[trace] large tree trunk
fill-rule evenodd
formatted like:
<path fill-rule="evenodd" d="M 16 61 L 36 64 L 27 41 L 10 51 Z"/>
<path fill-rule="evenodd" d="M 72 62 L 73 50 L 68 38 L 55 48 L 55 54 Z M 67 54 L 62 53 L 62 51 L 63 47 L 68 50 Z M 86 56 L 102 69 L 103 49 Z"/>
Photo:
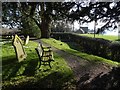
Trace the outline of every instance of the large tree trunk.
<path fill-rule="evenodd" d="M 33 19 L 39 28 L 40 28 L 41 32 L 41 38 L 49 38 L 50 37 L 51 29 L 51 19 L 49 19 L 45 17 L 41 19 L 41 23 L 38 23 L 34 17 Z"/>
<path fill-rule="evenodd" d="M 42 22 L 41 25 L 41 38 L 50 38 L 50 22 Z"/>
<path fill-rule="evenodd" d="M 41 30 L 41 38 L 49 38 L 50 36 L 50 29 L 51 19 L 48 13 L 47 11 L 46 13 L 45 5 L 46 4 L 42 2 L 41 4 L 40 2 L 41 10 L 41 14 L 40 12 L 41 20 L 40 28 Z M 47 8 L 47 7 L 46 6 L 46 8 Z"/>
<path fill-rule="evenodd" d="M 40 18 L 40 23 L 38 23 L 38 22 L 33 16 L 33 11 L 35 11 L 35 6 L 32 6 L 31 13 L 30 12 L 31 17 L 35 22 L 40 29 L 41 31 L 41 38 L 49 38 L 50 36 L 51 28 L 50 30 L 51 26 L 51 22 L 52 20 L 49 14 L 52 12 L 52 11 L 53 10 L 48 7 L 46 7 L 44 2 L 40 2 L 40 7 L 41 11 L 39 12 Z"/>

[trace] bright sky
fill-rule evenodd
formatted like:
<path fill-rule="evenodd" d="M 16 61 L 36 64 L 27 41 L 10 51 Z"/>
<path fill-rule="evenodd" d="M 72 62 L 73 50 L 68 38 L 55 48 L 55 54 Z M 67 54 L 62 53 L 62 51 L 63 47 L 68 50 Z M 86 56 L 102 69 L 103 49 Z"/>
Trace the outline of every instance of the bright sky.
<path fill-rule="evenodd" d="M 93 22 L 84 24 L 80 26 L 87 27 L 89 28 L 87 29 L 91 29 L 89 30 L 94 29 L 94 20 Z M 74 22 L 75 28 L 75 29 L 79 29 L 79 27 L 80 27 L 78 22 L 76 21 Z M 100 28 L 103 24 L 104 25 L 103 23 L 99 22 L 97 26 L 96 24 L 96 28 Z"/>
<path fill-rule="evenodd" d="M 94 23 L 95 25 L 94 20 L 93 22 L 86 24 L 81 25 L 84 27 L 88 27 L 88 29 L 91 29 L 89 30 L 94 29 Z M 98 20 L 98 25 L 96 25 L 96 28 L 99 28 L 105 24 L 101 22 L 99 21 Z M 79 29 L 80 26 L 79 25 L 77 21 L 73 24 L 75 25 L 75 29 Z M 112 7 L 116 6 L 116 3 L 112 2 L 109 6 L 111 7 L 109 8 L 114 8 Z M 73 10 L 75 9 L 76 11 L 76 7 L 74 7 Z M 84 1 L 86 2 L 86 0 Z M 92 0 L 88 0 L 90 1 Z M 97 1 L 98 0 L 96 0 L 96 1 Z M 87 4 L 88 3 L 86 3 L 86 4 Z M 106 9 L 106 8 L 105 7 L 105 9 Z"/>
<path fill-rule="evenodd" d="M 105 30 L 107 36 L 108 35 L 118 35 L 118 28 L 112 31 Z M 88 23 L 81 25 L 84 27 L 88 27 L 88 29 L 93 30 L 94 30 L 94 20 L 93 22 L 86 24 Z M 79 29 L 80 26 L 78 22 L 76 21 L 75 20 L 74 25 L 75 30 Z M 102 22 L 98 22 L 98 25 L 96 25 L 96 28 L 99 28 L 104 25 Z"/>
<path fill-rule="evenodd" d="M 80 26 L 85 27 L 88 27 L 88 29 L 94 29 L 94 22 L 89 23 L 87 25 L 87 23 Z M 80 25 L 79 24 L 76 20 L 74 23 L 74 25 L 75 29 L 79 29 Z"/>

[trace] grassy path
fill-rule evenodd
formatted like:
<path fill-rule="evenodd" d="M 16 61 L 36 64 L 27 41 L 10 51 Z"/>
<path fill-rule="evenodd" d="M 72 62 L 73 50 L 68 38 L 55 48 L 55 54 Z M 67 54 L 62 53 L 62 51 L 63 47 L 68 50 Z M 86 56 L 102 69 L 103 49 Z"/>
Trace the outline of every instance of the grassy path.
<path fill-rule="evenodd" d="M 53 52 L 54 52 L 61 56 L 67 63 L 72 70 L 74 75 L 74 77 L 76 81 L 75 83 L 76 89 L 73 90 L 106 90 L 104 89 L 108 90 L 112 88 L 119 88 L 120 83 L 120 79 L 119 77 L 120 73 L 118 73 L 120 69 L 120 67 L 118 67 L 118 65 L 119 63 L 114 62 L 107 60 L 107 63 L 105 59 L 103 61 L 102 59 L 104 58 L 99 58 L 95 56 L 94 56 L 84 55 L 84 58 L 83 55 L 84 54 L 80 54 L 79 56 L 79 52 L 76 51 L 72 52 L 71 53 L 72 49 L 70 51 L 70 49 L 67 45 L 67 44 L 57 41 L 53 40 L 53 42 L 50 38 L 50 40 L 42 39 L 42 43 L 47 46 L 51 45 Z M 88 60 L 88 57 L 86 59 L 86 56 L 89 56 L 90 57 Z M 81 55 L 82 55 L 82 57 L 80 56 Z"/>
<path fill-rule="evenodd" d="M 51 45 L 54 53 L 54 56 L 55 62 L 51 63 L 52 69 L 48 69 L 50 68 L 46 66 L 41 66 L 41 68 L 37 69 L 39 59 L 34 49 L 38 46 L 38 43 L 30 41 L 28 45 L 23 47 L 25 48 L 25 52 L 26 51 L 28 56 L 24 62 L 18 63 L 16 61 L 14 50 L 10 43 L 7 43 L 3 45 L 2 50 L 3 54 L 2 59 L 2 66 L 3 64 L 2 70 L 3 80 L 2 84 L 3 86 L 3 90 L 8 90 L 8 88 L 54 88 L 57 90 L 94 90 L 92 89 L 96 90 L 101 86 L 104 88 L 104 85 L 108 84 L 110 86 L 116 84 L 116 82 L 119 82 L 119 78 L 120 74 L 118 70 L 117 69 L 109 75 L 109 70 L 110 72 L 113 65 L 102 62 L 104 60 L 100 60 L 104 58 L 99 58 L 94 56 L 90 56 L 85 54 L 83 54 L 78 51 L 76 51 L 68 46 L 66 43 L 60 42 L 56 40 L 48 39 L 42 39 L 42 43 L 45 45 Z M 41 40 L 33 40 L 38 42 Z M 108 81 L 111 83 L 106 83 L 106 81 Z M 86 89 L 82 89 L 82 87 L 84 88 L 88 88 Z M 117 87 L 118 86 L 120 85 L 120 84 L 118 83 Z M 97 89 L 95 89 L 95 84 L 96 86 Z M 113 63 L 116 65 L 117 65 L 117 63 Z M 103 77 L 102 79 L 101 81 L 101 77 Z M 100 89 L 103 90 L 105 90 L 104 89 Z M 91 83 L 91 88 L 90 86 Z M 116 76 L 117 74 L 117 78 Z"/>
<path fill-rule="evenodd" d="M 111 70 L 111 66 L 108 65 L 101 62 L 100 64 L 100 62 L 96 62 L 90 61 L 83 59 L 80 57 L 66 52 L 62 50 L 60 50 L 56 48 L 53 46 L 52 47 L 53 52 L 57 53 L 58 54 L 63 58 L 64 58 L 73 71 L 74 73 L 75 78 L 77 82 L 81 81 L 81 77 L 82 79 L 85 75 L 89 75 L 90 76 L 88 80 L 87 78 L 87 83 L 88 83 L 94 78 L 100 74 L 102 74 L 100 73 L 104 74 L 110 71 Z M 42 41 L 42 44 L 45 46 L 49 46 L 51 45 Z M 38 40 L 37 42 L 39 42 Z"/>
<path fill-rule="evenodd" d="M 52 46 L 53 51 L 59 54 L 59 55 L 65 59 L 68 64 L 72 69 L 74 73 L 76 80 L 79 81 L 81 77 L 82 77 L 86 74 L 89 74 L 91 77 L 91 79 L 96 77 L 98 74 L 103 73 L 108 73 L 106 72 L 110 71 L 111 67 L 106 65 L 103 63 L 99 63 L 86 60 L 81 58 L 81 57 L 73 55 L 64 51 L 58 49 Z M 48 45 L 46 43 L 42 42 L 44 45 Z"/>

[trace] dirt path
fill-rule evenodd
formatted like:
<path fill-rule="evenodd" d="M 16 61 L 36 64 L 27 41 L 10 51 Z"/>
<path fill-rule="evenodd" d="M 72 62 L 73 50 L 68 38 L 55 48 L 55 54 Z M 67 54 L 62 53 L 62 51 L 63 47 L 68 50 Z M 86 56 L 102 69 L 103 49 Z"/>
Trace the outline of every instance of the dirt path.
<path fill-rule="evenodd" d="M 66 60 L 66 61 L 73 71 L 76 79 L 78 82 L 80 79 L 80 78 L 87 74 L 89 74 L 91 77 L 91 79 L 96 77 L 98 74 L 103 73 L 104 74 L 110 71 L 111 69 L 112 68 L 102 63 L 96 63 L 85 60 L 78 56 L 73 55 L 64 51 L 58 49 L 54 47 L 52 47 L 52 50 L 57 53 Z M 43 44 L 45 44 L 44 42 Z"/>
<path fill-rule="evenodd" d="M 86 60 L 85 60 L 78 56 L 73 55 L 64 51 L 58 49 L 52 46 L 53 53 L 54 52 L 55 52 L 59 54 L 60 56 L 64 58 L 73 71 L 74 73 L 75 79 L 76 77 L 77 82 L 81 80 L 80 79 L 86 75 L 90 76 L 89 77 L 89 79 L 87 79 L 88 84 L 93 78 L 94 78 L 100 74 L 104 74 L 110 71 L 111 69 L 111 67 L 103 63 L 98 62 L 100 63 L 91 62 Z M 48 46 L 50 45 L 43 42 L 41 43 L 44 45 Z M 38 40 L 34 40 L 38 42 L 40 41 Z"/>

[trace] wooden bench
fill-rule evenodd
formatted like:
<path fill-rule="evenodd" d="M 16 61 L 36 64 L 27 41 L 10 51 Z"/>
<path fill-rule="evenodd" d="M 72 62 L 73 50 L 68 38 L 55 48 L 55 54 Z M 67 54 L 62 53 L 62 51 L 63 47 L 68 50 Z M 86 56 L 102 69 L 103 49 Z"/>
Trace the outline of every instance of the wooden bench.
<path fill-rule="evenodd" d="M 49 65 L 50 69 L 51 68 L 51 64 L 50 66 L 51 61 L 54 61 L 53 57 L 53 53 L 51 47 L 47 47 L 43 46 L 40 42 L 39 45 L 36 49 L 35 47 L 35 49 L 39 58 L 40 64 L 39 65 L 39 69 L 43 62 L 43 65 Z M 47 63 L 49 64 L 46 64 Z"/>

